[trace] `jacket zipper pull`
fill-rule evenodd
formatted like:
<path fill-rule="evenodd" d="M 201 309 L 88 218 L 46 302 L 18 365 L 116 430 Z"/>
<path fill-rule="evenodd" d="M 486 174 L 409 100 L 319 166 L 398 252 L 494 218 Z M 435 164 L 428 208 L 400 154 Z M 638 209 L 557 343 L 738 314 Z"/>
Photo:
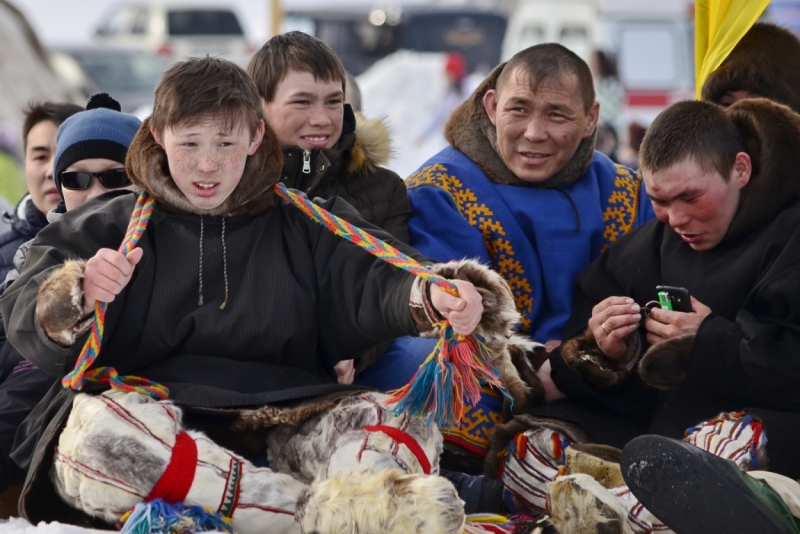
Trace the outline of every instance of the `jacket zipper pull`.
<path fill-rule="evenodd" d="M 304 149 L 303 154 L 303 163 L 302 172 L 305 174 L 310 174 L 311 172 L 311 164 L 310 151 Z"/>

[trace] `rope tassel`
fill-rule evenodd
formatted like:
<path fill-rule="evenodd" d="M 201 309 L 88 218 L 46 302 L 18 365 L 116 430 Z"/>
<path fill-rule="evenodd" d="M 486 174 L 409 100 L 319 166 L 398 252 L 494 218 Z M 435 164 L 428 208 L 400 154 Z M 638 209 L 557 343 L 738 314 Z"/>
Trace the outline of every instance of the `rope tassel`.
<path fill-rule="evenodd" d="M 409 384 L 393 392 L 387 404 L 394 405 L 394 413 L 420 416 L 438 425 L 459 425 L 466 409 L 467 402 L 474 404 L 480 399 L 480 385 L 490 385 L 504 391 L 497 369 L 492 365 L 489 350 L 477 337 L 456 334 L 449 322 L 438 323 L 441 336 L 434 350 L 426 359 L 412 378 Z M 276 184 L 276 191 L 279 196 L 299 209 L 308 216 L 334 233 L 363 248 L 380 259 L 418 276 L 436 285 L 453 296 L 458 296 L 457 287 L 450 281 L 424 267 L 410 257 L 368 233 L 321 208 L 304 197 L 290 191 L 282 184 Z"/>

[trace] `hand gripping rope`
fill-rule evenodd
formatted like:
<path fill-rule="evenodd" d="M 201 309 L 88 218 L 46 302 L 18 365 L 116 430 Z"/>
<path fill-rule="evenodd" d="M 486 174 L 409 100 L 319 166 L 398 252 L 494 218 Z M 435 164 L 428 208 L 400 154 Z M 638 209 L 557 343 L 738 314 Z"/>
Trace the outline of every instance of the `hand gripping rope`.
<path fill-rule="evenodd" d="M 480 387 L 484 384 L 503 389 L 498 372 L 491 363 L 489 352 L 485 345 L 473 335 L 465 336 L 455 333 L 447 320 L 435 325 L 442 334 L 434 350 L 426 359 L 407 385 L 393 392 L 387 404 L 393 404 L 395 413 L 420 416 L 439 425 L 452 424 L 458 425 L 464 414 L 467 402 L 475 404 L 480 396 Z M 366 232 L 321 208 L 304 197 L 290 191 L 281 183 L 274 186 L 279 196 L 296 207 L 313 220 L 339 236 L 366 250 L 380 259 L 422 278 L 454 296 L 458 296 L 457 287 L 450 281 L 430 271 L 408 256 Z M 162 400 L 168 396 L 167 388 L 144 378 L 132 376 L 120 377 L 114 368 L 105 367 L 89 370 L 100 352 L 104 328 L 106 304 L 97 302 L 91 332 L 79 357 L 74 370 L 61 381 L 65 388 L 80 390 L 86 382 L 107 383 L 114 389 L 137 392 Z M 142 192 L 138 198 L 120 252 L 127 255 L 135 246 L 145 230 L 153 209 L 154 199 Z"/>

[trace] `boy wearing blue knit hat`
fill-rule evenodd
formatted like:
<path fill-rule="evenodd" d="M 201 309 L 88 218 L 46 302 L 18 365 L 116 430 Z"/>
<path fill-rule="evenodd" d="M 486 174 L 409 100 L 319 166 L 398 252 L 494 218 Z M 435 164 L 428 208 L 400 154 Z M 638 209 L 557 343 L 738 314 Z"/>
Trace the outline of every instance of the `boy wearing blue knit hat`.
<path fill-rule="evenodd" d="M 141 122 L 135 116 L 121 113 L 117 102 L 104 93 L 91 98 L 86 110 L 73 115 L 62 124 L 57 133 L 54 163 L 54 177 L 57 189 L 63 200 L 56 208 L 47 214 L 48 221 L 53 222 L 65 213 L 100 195 L 111 191 L 136 189 L 125 173 L 124 164 L 127 150 Z M 11 458 L 11 452 L 17 445 L 14 441 L 17 428 L 44 396 L 56 380 L 25 360 L 7 340 L 0 350 L 0 358 L 6 362 L 3 368 L 13 368 L 0 385 L 0 493 L 20 481 L 24 473 Z M 24 265 L 31 242 L 21 245 L 14 259 L 15 270 L 8 274 L 7 284 L 13 282 Z M 14 491 L 0 496 L 0 517 L 6 517 L 16 512 L 16 499 L 8 499 Z"/>

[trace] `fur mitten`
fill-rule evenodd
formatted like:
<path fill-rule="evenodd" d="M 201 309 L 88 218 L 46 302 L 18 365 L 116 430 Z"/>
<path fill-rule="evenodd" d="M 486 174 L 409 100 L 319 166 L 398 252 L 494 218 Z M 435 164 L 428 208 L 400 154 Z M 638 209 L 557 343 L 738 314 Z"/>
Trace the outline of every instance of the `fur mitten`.
<path fill-rule="evenodd" d="M 671 390 L 682 384 L 685 378 L 696 334 L 687 334 L 658 343 L 650 347 L 643 357 L 639 365 L 638 373 L 645 383 L 653 387 L 664 390 Z"/>
<path fill-rule="evenodd" d="M 62 346 L 70 346 L 75 342 L 76 332 L 81 330 L 78 324 L 83 313 L 83 296 L 82 283 L 87 262 L 81 261 L 67 261 L 63 266 L 51 274 L 40 286 L 37 299 L 36 311 L 38 323 L 50 339 Z"/>
<path fill-rule="evenodd" d="M 585 377 L 596 386 L 604 389 L 612 387 L 620 383 L 629 373 L 635 361 L 636 355 L 639 349 L 639 340 L 636 333 L 629 338 L 626 356 L 619 362 L 615 362 L 606 357 L 598 345 L 591 330 L 587 328 L 583 334 L 564 343 L 561 348 L 561 355 L 567 365 Z"/>

